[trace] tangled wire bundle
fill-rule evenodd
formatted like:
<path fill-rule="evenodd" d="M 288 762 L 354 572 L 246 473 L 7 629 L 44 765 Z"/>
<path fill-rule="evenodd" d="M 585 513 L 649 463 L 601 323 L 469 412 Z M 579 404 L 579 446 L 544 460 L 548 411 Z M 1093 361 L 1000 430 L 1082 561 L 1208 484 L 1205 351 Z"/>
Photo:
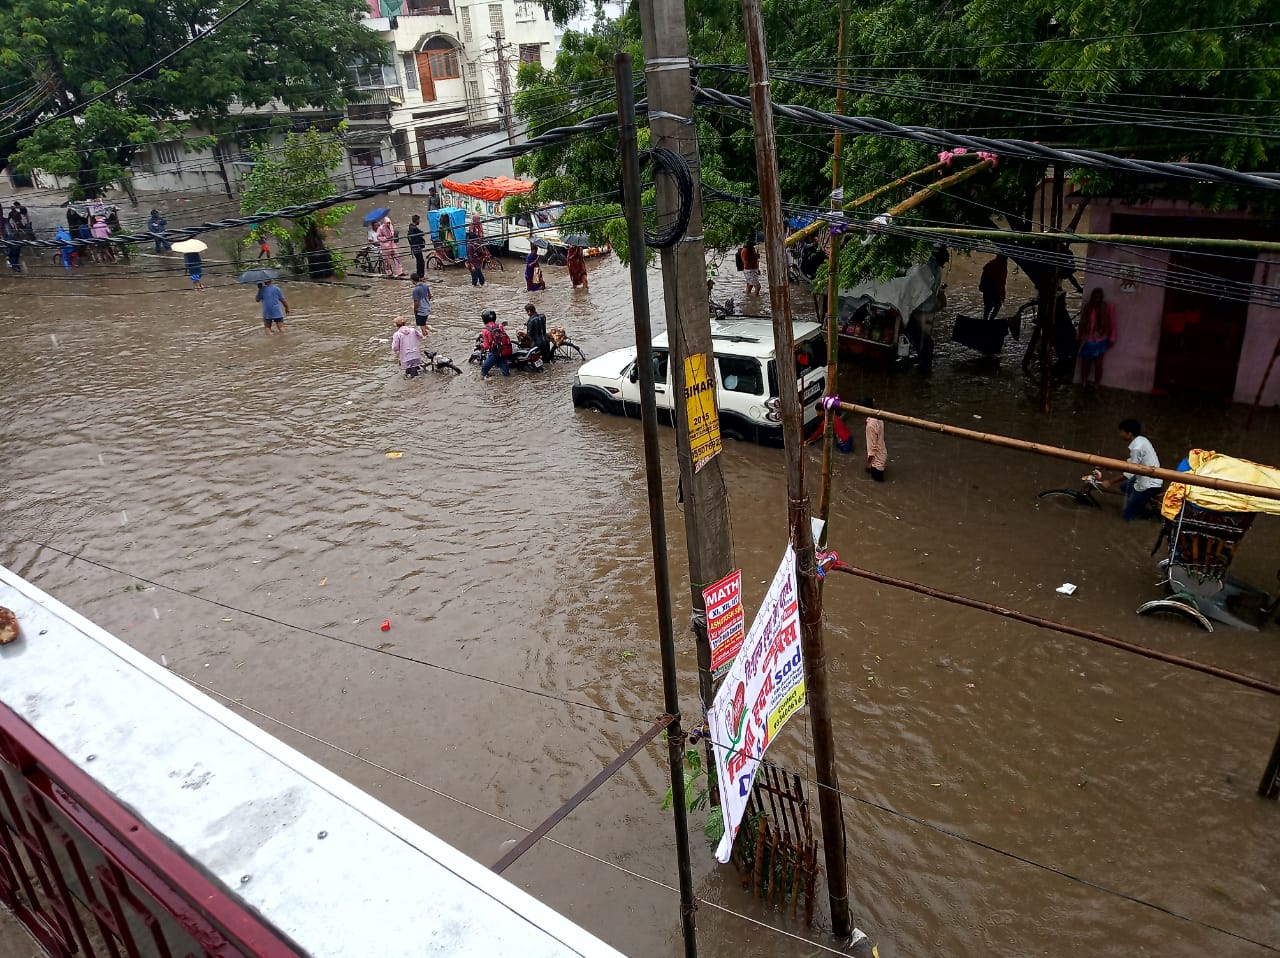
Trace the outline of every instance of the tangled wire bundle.
<path fill-rule="evenodd" d="M 684 157 L 673 151 L 662 147 L 640 152 L 639 159 L 642 166 L 646 161 L 652 164 L 655 171 L 668 174 L 674 179 L 677 187 L 679 203 L 675 221 L 668 227 L 656 235 L 645 234 L 645 245 L 651 248 L 664 249 L 674 247 L 685 234 L 691 217 L 694 198 L 694 185 L 691 171 Z"/>

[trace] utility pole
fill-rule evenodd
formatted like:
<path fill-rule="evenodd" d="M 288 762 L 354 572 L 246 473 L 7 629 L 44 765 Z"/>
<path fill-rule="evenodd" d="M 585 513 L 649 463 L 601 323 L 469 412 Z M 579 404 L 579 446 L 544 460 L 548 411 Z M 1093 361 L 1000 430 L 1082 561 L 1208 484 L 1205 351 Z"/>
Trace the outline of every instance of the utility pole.
<path fill-rule="evenodd" d="M 489 36 L 495 43 L 496 63 L 504 121 L 508 140 L 510 144 L 515 144 L 515 134 L 513 120 L 513 106 L 510 88 L 510 78 L 507 67 L 507 61 L 505 51 L 508 45 L 502 33 L 496 33 Z"/>
<path fill-rule="evenodd" d="M 765 236 L 780 404 L 786 458 L 789 536 L 795 550 L 801 634 L 806 688 L 809 702 L 833 934 L 840 941 L 852 935 L 842 804 L 832 731 L 825 653 L 823 642 L 821 594 L 804 472 L 803 408 L 798 391 L 785 248 L 785 235 L 761 0 L 742 0 L 749 72 L 759 188 Z"/>
<path fill-rule="evenodd" d="M 695 471 L 687 416 L 683 414 L 686 357 L 705 354 L 711 362 L 712 350 L 706 280 L 700 162 L 694 117 L 684 0 L 646 0 L 640 3 L 651 147 L 671 149 L 685 158 L 693 179 L 692 209 L 685 236 L 673 248 L 661 250 L 662 279 L 671 353 L 670 365 L 676 406 L 677 457 L 683 501 L 700 693 L 704 715 L 712 700 L 711 657 L 702 589 L 732 571 L 733 562 L 726 491 L 720 454 Z M 671 176 L 657 176 L 655 181 L 658 222 L 671 222 L 679 206 L 679 191 Z"/>

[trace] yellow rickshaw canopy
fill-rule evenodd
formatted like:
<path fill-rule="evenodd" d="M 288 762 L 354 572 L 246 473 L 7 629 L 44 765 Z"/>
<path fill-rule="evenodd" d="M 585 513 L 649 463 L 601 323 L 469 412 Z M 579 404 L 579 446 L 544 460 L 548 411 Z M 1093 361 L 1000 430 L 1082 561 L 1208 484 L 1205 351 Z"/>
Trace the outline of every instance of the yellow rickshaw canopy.
<path fill-rule="evenodd" d="M 1221 512 L 1244 512 L 1280 515 L 1280 500 L 1270 499 L 1222 490 L 1170 482 L 1163 499 L 1161 512 L 1164 517 L 1171 520 L 1176 518 L 1184 500 L 1203 508 Z M 1280 469 L 1206 450 L 1192 449 L 1188 456 L 1192 473 L 1199 476 L 1223 479 L 1275 489 L 1280 493 Z"/>

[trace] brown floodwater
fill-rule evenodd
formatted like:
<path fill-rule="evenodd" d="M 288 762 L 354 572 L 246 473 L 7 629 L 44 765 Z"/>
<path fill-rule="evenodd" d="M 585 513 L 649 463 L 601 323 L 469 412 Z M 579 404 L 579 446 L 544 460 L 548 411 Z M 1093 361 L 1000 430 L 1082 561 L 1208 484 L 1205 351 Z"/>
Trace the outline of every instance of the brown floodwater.
<path fill-rule="evenodd" d="M 209 290 L 191 291 L 174 259 L 143 258 L 144 274 L 105 265 L 67 274 L 36 261 L 29 275 L 1 278 L 0 561 L 175 671 L 252 709 L 247 716 L 487 864 L 522 833 L 437 793 L 532 828 L 631 742 L 662 711 L 640 425 L 572 409 L 572 365 L 482 382 L 477 371 L 405 382 L 387 350 L 391 316 L 409 311 L 408 284 L 354 277 L 345 285 L 286 284 L 293 312 L 285 336 L 263 336 L 252 294 L 210 258 Z M 826 584 L 826 631 L 855 920 L 879 945 L 879 955 L 1258 955 L 1280 948 L 1275 839 L 1280 808 L 1254 794 L 1280 721 L 1280 701 L 1227 682 L 846 576 Z M 1099 511 L 1044 504 L 1037 491 L 1074 482 L 1081 467 L 889 426 L 889 482 L 868 482 L 856 453 L 837 462 L 831 543 L 847 561 L 1278 681 L 1277 627 L 1254 633 L 1134 615 L 1157 592 L 1152 523 L 1122 524 L 1116 499 Z M 1263 461 L 1280 461 L 1280 419 L 1268 410 L 1245 432 L 1245 409 L 1115 392 L 1057 389 L 1052 414 L 1040 415 L 1013 352 L 993 361 L 945 344 L 944 321 L 934 376 L 848 369 L 840 391 L 849 399 L 871 393 L 886 408 L 1124 458 L 1115 422 L 1138 415 L 1168 465 L 1196 444 Z M 544 840 L 506 876 L 632 956 L 681 955 L 670 816 L 659 808 L 667 788 L 664 746 L 655 742 L 551 834 L 619 869 Z M 723 453 L 736 552 L 752 614 L 785 546 L 782 453 L 731 442 Z M 588 292 L 573 292 L 558 268 L 535 301 L 592 356 L 632 341 L 626 270 L 599 260 Z M 457 270 L 437 276 L 434 347 L 464 361 L 485 306 L 514 322 L 526 301 L 517 261 L 480 292 Z M 700 953 L 710 956 L 818 955 L 820 950 L 701 905 Z M 829 944 L 820 927 L 808 930 L 753 902 L 695 833 L 695 881 L 701 898 Z M 1275 587 L 1280 521 L 1262 517 L 1243 545 L 1234 571 L 1265 588 Z M 679 624 L 689 610 L 672 430 L 661 432 Z M 812 779 L 808 717 L 801 713 L 769 754 Z M 972 305 L 974 264 L 959 257 L 949 270 L 953 306 Z M 692 641 L 679 627 L 683 704 L 695 714 Z"/>

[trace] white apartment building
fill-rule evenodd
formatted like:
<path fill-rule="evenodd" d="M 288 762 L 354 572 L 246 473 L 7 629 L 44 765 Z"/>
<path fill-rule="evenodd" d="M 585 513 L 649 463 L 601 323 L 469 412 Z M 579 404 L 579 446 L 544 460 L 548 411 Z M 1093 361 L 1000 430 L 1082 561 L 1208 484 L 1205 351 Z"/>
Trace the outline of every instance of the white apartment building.
<path fill-rule="evenodd" d="M 387 65 L 355 68 L 363 100 L 348 107 L 348 146 L 353 177 L 358 184 L 381 182 L 398 175 L 439 166 L 456 157 L 489 149 L 520 133 L 514 122 L 509 135 L 507 123 L 520 62 L 537 62 L 549 67 L 554 63 L 556 40 L 553 24 L 540 5 L 532 0 L 366 0 L 371 11 L 364 24 L 381 35 L 390 49 Z M 467 179 L 513 174 L 510 160 L 484 165 L 462 176 Z M 430 184 L 415 185 L 414 192 L 425 192 Z"/>

